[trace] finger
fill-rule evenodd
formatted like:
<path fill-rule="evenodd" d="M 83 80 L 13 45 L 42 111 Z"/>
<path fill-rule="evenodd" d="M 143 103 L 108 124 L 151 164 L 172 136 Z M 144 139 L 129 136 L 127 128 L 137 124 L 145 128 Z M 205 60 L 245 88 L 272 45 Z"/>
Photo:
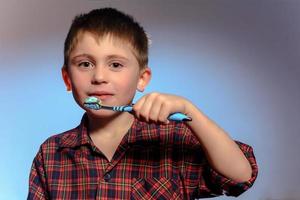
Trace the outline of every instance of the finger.
<path fill-rule="evenodd" d="M 159 102 L 158 100 L 161 95 L 159 94 L 161 93 L 154 92 L 149 94 L 148 94 L 145 99 L 145 101 L 141 109 L 141 114 L 144 119 L 148 122 L 151 120 L 152 121 L 156 121 L 159 111 L 160 107 Z"/>
<path fill-rule="evenodd" d="M 170 102 L 164 102 L 161 106 L 159 115 L 158 120 L 158 121 L 166 124 L 170 122 L 169 121 L 168 118 L 171 113 L 170 108 L 171 110 L 171 107 Z"/>
<path fill-rule="evenodd" d="M 143 105 L 145 101 L 146 97 L 147 96 L 144 96 L 138 100 L 135 104 L 134 106 L 133 104 L 133 109 L 134 113 L 137 118 L 140 118 L 140 112 L 141 108 Z"/>
<path fill-rule="evenodd" d="M 149 114 L 152 106 L 153 100 L 153 96 L 151 95 L 147 95 L 145 98 L 145 100 L 140 108 L 139 114 L 140 112 L 140 118 L 144 119 L 145 121 L 149 122 Z"/>
<path fill-rule="evenodd" d="M 155 123 L 158 122 L 160 111 L 162 104 L 162 102 L 158 100 L 157 101 L 157 97 L 153 102 L 151 108 L 149 112 L 149 120 L 155 122 Z"/>

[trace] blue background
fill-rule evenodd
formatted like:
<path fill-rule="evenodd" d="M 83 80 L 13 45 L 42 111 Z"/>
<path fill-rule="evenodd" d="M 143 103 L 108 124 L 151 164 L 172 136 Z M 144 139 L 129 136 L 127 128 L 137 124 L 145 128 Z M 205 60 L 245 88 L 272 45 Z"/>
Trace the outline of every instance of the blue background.
<path fill-rule="evenodd" d="M 228 132 L 234 139 L 246 142 L 254 148 L 260 169 L 259 176 L 253 188 L 238 198 L 246 200 L 291 200 L 300 198 L 299 185 L 300 117 L 300 68 L 299 64 L 300 52 L 300 2 L 295 0 L 250 0 L 246 1 L 232 0 L 186 0 L 182 1 L 168 0 L 110 0 L 53 0 L 49 1 L 29 0 L 25 1 L 11 0 L 0 0 L 0 125 L 1 129 L 0 134 L 0 199 L 25 199 L 28 191 L 28 177 L 32 161 L 41 143 L 50 136 L 72 128 L 78 124 L 83 112 L 75 103 L 71 94 L 68 94 L 61 78 L 60 71 L 63 61 L 63 43 L 72 19 L 75 15 L 98 7 L 113 6 L 133 15 L 144 27 L 152 39 L 149 64 L 153 72 L 153 78 L 145 93 L 156 91 L 185 96 L 197 105 L 200 109 Z M 228 197 L 220 197 L 216 199 L 231 199 Z"/>

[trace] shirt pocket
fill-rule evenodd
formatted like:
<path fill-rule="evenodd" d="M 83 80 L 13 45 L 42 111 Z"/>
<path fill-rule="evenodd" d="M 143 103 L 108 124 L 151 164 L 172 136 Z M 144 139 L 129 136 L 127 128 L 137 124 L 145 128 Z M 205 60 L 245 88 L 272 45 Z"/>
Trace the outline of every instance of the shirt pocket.
<path fill-rule="evenodd" d="M 170 178 L 164 177 L 150 177 L 148 178 L 133 178 L 132 181 L 131 200 L 178 200 L 182 199 L 179 186 L 178 181 L 175 180 Z"/>

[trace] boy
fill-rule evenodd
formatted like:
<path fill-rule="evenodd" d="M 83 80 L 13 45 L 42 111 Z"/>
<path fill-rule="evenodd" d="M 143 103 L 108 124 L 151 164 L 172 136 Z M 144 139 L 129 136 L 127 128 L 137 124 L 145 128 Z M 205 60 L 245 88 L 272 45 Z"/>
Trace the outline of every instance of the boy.
<path fill-rule="evenodd" d="M 146 95 L 135 103 L 133 113 L 86 109 L 83 105 L 85 99 L 90 96 L 97 96 L 104 105 L 110 106 L 131 104 L 136 91 L 143 91 L 151 79 L 151 70 L 147 67 L 148 57 L 148 40 L 142 27 L 129 16 L 115 9 L 109 8 L 92 10 L 90 13 L 78 16 L 74 19 L 65 42 L 64 57 L 64 65 L 62 69 L 62 76 L 68 91 L 72 91 L 74 98 L 78 105 L 86 111 L 80 125 L 73 129 L 51 137 L 44 142 L 33 162 L 31 172 L 28 199 L 154 199 L 166 200 L 173 199 L 192 199 L 217 196 L 224 194 L 237 196 L 252 186 L 257 174 L 257 167 L 252 149 L 248 145 L 233 141 L 228 135 L 189 101 L 182 97 L 167 94 L 153 93 Z M 174 112 L 186 113 L 193 120 L 189 122 L 178 122 L 168 121 L 167 117 Z"/>

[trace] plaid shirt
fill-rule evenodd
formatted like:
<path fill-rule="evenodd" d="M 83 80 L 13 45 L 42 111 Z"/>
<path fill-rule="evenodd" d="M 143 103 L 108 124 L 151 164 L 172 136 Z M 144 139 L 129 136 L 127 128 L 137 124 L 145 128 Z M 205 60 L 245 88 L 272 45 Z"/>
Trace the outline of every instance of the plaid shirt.
<path fill-rule="evenodd" d="M 220 175 L 209 166 L 198 140 L 184 123 L 171 122 L 167 125 L 148 124 L 135 119 L 131 128 L 122 140 L 110 163 L 93 143 L 88 134 L 87 127 L 87 117 L 84 116 L 80 125 L 72 130 L 51 137 L 42 144 L 33 162 L 30 175 L 28 199 L 92 199 L 111 200 L 122 199 L 141 200 L 162 200 L 191 199 L 216 196 L 223 194 L 237 196 L 252 186 L 257 174 L 257 167 L 251 146 L 237 142 L 251 164 L 253 172 L 251 180 L 241 183 L 234 182 Z"/>

